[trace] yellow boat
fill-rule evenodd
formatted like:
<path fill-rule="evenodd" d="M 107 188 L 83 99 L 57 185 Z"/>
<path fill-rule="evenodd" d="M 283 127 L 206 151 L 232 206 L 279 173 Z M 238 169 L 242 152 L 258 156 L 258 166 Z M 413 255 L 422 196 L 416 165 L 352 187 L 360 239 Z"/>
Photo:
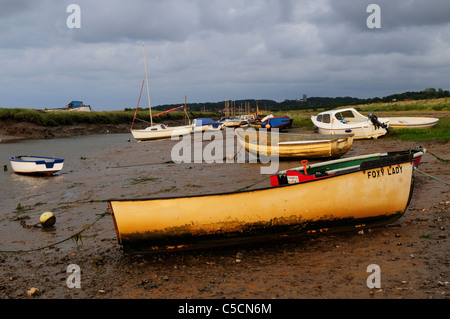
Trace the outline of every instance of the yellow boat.
<path fill-rule="evenodd" d="M 328 177 L 274 187 L 238 192 L 180 197 L 141 199 L 118 199 L 109 200 L 109 207 L 112 215 L 119 244 L 126 253 L 143 253 L 182 250 L 245 242 L 260 239 L 274 239 L 309 232 L 320 232 L 370 227 L 390 222 L 400 217 L 406 209 L 412 194 L 415 152 L 391 153 L 370 158 L 356 166 L 350 157 L 348 166 L 340 168 L 333 167 L 333 172 Z"/>
<path fill-rule="evenodd" d="M 353 142 L 353 135 L 337 135 L 305 134 L 281 133 L 273 135 L 269 132 L 265 132 L 252 130 L 236 130 L 237 139 L 242 147 L 254 155 L 259 156 L 286 158 L 316 158 L 339 157 L 349 151 Z"/>

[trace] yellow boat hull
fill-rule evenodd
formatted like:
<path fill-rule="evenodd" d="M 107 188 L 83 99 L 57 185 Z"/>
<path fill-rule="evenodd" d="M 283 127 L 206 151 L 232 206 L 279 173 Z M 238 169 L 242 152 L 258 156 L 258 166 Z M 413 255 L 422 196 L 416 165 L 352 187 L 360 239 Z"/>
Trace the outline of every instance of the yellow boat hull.
<path fill-rule="evenodd" d="M 301 134 L 279 133 L 276 140 L 271 139 L 271 133 L 263 134 L 257 132 L 237 131 L 237 139 L 242 147 L 251 154 L 259 156 L 286 158 L 316 158 L 339 157 L 346 153 L 350 150 L 353 143 L 353 135 L 338 135 L 338 136 L 314 134 Z"/>
<path fill-rule="evenodd" d="M 131 253 L 156 252 L 224 244 L 228 245 L 235 241 L 252 240 L 259 238 L 269 239 L 291 234 L 366 226 L 391 221 L 401 216 L 406 209 L 412 192 L 413 162 L 406 162 L 389 166 L 382 166 L 364 171 L 357 171 L 314 181 L 249 191 L 231 193 L 184 197 L 128 200 L 110 200 L 109 205 L 113 218 L 118 240 L 124 250 Z"/>

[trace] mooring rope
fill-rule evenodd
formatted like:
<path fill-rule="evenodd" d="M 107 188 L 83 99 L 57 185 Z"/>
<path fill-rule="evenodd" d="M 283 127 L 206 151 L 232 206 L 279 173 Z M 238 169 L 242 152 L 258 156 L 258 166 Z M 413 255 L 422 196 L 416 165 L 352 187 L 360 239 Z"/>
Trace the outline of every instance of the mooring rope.
<path fill-rule="evenodd" d="M 442 180 L 436 177 L 422 171 L 417 168 L 415 168 L 415 171 L 417 171 L 422 174 L 426 176 L 436 180 L 447 185 L 448 186 L 450 186 L 450 183 Z"/>
<path fill-rule="evenodd" d="M 87 230 L 100 220 L 105 216 L 109 214 L 108 210 L 103 213 L 93 222 L 76 233 L 66 238 L 55 243 L 51 244 L 41 247 L 25 250 L 0 250 L 0 253 L 25 253 L 32 252 L 40 250 L 47 248 L 53 247 L 64 242 L 70 240 L 74 240 L 77 244 L 79 239 L 80 241 L 81 239 L 81 233 L 82 233 Z"/>
<path fill-rule="evenodd" d="M 444 159 L 428 151 L 429 155 L 430 154 L 440 161 L 445 163 L 449 163 L 450 161 L 450 160 L 446 159 Z"/>
<path fill-rule="evenodd" d="M 265 181 L 267 181 L 267 177 L 265 177 L 265 178 L 259 181 L 257 181 L 257 182 L 242 188 L 236 190 L 233 192 L 240 192 L 250 188 L 251 187 L 255 186 L 256 185 Z"/>

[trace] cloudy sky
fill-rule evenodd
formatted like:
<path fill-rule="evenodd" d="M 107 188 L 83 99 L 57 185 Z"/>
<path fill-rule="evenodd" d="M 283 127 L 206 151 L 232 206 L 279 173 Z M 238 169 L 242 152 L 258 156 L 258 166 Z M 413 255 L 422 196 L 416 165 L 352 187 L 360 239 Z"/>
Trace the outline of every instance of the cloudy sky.
<path fill-rule="evenodd" d="M 450 89 L 450 1 L 446 0 L 164 0 L 69 0 L 0 0 L 0 107 L 25 107 L 29 108 L 62 107 L 72 100 L 82 100 L 96 111 L 115 110 L 136 106 L 145 72 L 142 42 L 145 48 L 150 91 L 151 105 L 184 103 L 185 95 L 191 103 L 246 99 L 272 99 L 278 101 L 301 98 L 303 94 L 326 97 L 346 96 L 367 98 L 411 91 L 419 91 L 429 87 Z M 373 11 L 367 12 L 368 5 L 374 3 L 380 7 L 380 28 L 368 28 L 367 19 L 373 22 Z M 77 4 L 80 9 L 78 21 L 75 17 L 76 11 L 67 11 L 69 4 Z M 148 106 L 145 85 L 140 105 L 144 107 Z M 80 21 L 80 28 L 69 28 L 70 24 Z"/>

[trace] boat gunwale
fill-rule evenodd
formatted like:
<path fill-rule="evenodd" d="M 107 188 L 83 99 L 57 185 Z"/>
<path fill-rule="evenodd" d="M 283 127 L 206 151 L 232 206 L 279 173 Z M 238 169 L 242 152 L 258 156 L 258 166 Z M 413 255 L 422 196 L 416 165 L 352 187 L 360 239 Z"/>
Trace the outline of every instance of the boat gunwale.
<path fill-rule="evenodd" d="M 279 116 L 275 117 L 271 117 L 266 120 L 267 121 L 261 122 L 264 123 L 272 119 L 285 118 L 289 118 L 290 120 L 290 117 L 288 116 Z"/>
<path fill-rule="evenodd" d="M 165 200 L 175 199 L 190 198 L 195 198 L 211 196 L 225 196 L 239 194 L 251 193 L 251 192 L 268 190 L 276 188 L 297 186 L 307 184 L 311 182 L 317 182 L 323 179 L 314 179 L 298 183 L 277 185 L 276 187 L 270 186 L 256 189 L 246 190 L 240 190 L 220 193 L 198 194 L 179 196 L 158 197 L 125 199 L 111 199 L 105 200 L 110 203 L 113 202 L 131 202 L 142 201 Z M 362 169 L 361 170 L 361 166 L 364 162 L 360 164 L 358 169 L 347 170 L 343 170 L 337 174 L 331 175 L 327 179 L 340 177 L 346 175 L 365 171 L 388 166 L 404 164 L 405 163 L 413 163 L 415 159 L 414 154 L 411 153 L 408 159 L 400 161 L 395 161 L 392 163 L 382 163 L 381 158 L 387 159 L 390 158 L 395 159 L 396 155 L 383 154 L 379 159 L 374 161 L 378 161 L 381 163 L 378 165 L 371 165 Z M 372 161 L 365 161 L 368 162 L 374 162 Z M 322 162 L 325 164 L 328 162 Z M 351 158 L 348 159 L 351 161 Z"/>
<path fill-rule="evenodd" d="M 35 164 L 51 163 L 44 160 L 38 160 L 39 159 L 49 159 L 53 160 L 54 163 L 61 163 L 65 160 L 63 158 L 53 157 L 38 156 L 32 155 L 17 155 L 9 158 L 10 161 L 18 162 L 37 163 Z M 23 157 L 36 158 L 37 160 L 25 160 L 20 158 Z"/>

